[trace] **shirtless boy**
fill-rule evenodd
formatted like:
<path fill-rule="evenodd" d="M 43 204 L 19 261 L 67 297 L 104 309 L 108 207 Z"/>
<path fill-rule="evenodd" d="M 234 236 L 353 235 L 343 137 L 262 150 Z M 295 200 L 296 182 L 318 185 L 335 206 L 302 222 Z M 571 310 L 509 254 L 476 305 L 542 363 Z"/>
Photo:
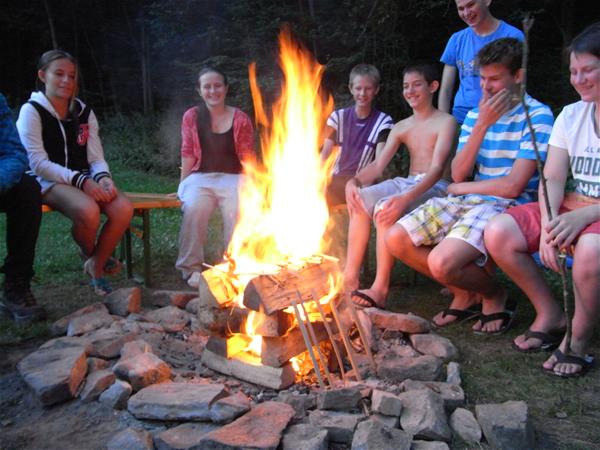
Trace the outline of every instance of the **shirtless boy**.
<path fill-rule="evenodd" d="M 380 155 L 346 184 L 346 199 L 350 215 L 348 239 L 347 260 L 344 272 L 344 289 L 352 292 L 353 301 L 358 305 L 365 307 L 373 306 L 384 307 L 389 287 L 390 275 L 394 259 L 384 245 L 383 238 L 385 231 L 404 214 L 432 197 L 445 195 L 448 182 L 443 177 L 454 141 L 456 124 L 452 116 L 436 109 L 432 103 L 433 96 L 439 87 L 437 67 L 432 63 L 408 65 L 403 72 L 403 96 L 413 111 L 412 115 L 394 125 Z M 359 270 L 369 240 L 371 219 L 374 219 L 377 230 L 377 269 L 375 281 L 369 289 L 359 291 Z M 405 178 L 398 177 L 370 186 L 381 175 L 402 143 L 406 145 L 410 158 L 409 176 Z"/>

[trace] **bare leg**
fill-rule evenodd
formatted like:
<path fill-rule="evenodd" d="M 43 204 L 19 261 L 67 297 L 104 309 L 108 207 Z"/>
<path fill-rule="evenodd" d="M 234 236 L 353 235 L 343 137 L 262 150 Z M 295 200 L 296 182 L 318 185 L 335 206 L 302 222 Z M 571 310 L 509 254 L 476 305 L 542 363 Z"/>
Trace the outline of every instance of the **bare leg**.
<path fill-rule="evenodd" d="M 526 239 L 512 216 L 504 213 L 493 218 L 486 227 L 485 234 L 485 241 L 486 247 L 498 265 L 523 291 L 530 300 L 536 311 L 536 318 L 529 328 L 533 331 L 547 332 L 559 329 L 565 325 L 564 315 L 535 262 L 528 251 Z M 526 339 L 522 334 L 514 340 L 516 345 L 523 349 L 538 348 L 541 344 L 541 340 L 536 338 Z"/>
<path fill-rule="evenodd" d="M 370 289 L 360 290 L 374 300 L 380 308 L 385 307 L 385 303 L 389 290 L 391 273 L 394 263 L 394 257 L 389 251 L 385 242 L 385 235 L 389 227 L 384 228 L 377 225 L 376 244 L 376 259 L 377 263 L 376 270 L 376 277 Z M 354 301 L 362 305 L 360 297 L 355 297 Z M 365 304 L 362 306 L 369 306 Z"/>
<path fill-rule="evenodd" d="M 52 208 L 60 212 L 71 220 L 72 224 L 71 230 L 73 238 L 84 254 L 89 255 L 93 254 L 95 247 L 96 234 L 100 223 L 100 208 L 94 199 L 75 187 L 63 184 L 57 184 L 43 195 L 43 202 Z"/>
<path fill-rule="evenodd" d="M 350 213 L 348 235 L 347 257 L 343 275 L 344 279 L 344 291 L 353 291 L 359 287 L 359 276 L 361 264 L 363 260 L 370 236 L 371 224 L 371 219 L 367 213 L 363 211 L 354 211 Z"/>
<path fill-rule="evenodd" d="M 594 327 L 600 319 L 600 298 L 597 293 L 600 288 L 600 234 L 588 234 L 581 236 L 575 248 L 573 270 L 573 279 L 575 299 L 575 310 L 572 322 L 572 330 L 571 353 L 580 356 L 585 355 Z M 558 363 L 552 355 L 543 365 L 545 369 L 554 371 L 558 373 L 569 374 L 581 371 L 581 366 L 576 364 Z M 565 349 L 564 340 L 560 347 L 564 353 Z"/>

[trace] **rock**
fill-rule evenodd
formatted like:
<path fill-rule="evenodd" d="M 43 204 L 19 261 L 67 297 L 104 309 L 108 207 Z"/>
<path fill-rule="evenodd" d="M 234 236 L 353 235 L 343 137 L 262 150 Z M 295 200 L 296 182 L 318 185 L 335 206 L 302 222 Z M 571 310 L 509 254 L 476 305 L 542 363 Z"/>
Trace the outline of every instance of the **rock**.
<path fill-rule="evenodd" d="M 435 441 L 428 441 L 414 440 L 411 446 L 411 450 L 450 450 L 450 447 L 445 442 Z"/>
<path fill-rule="evenodd" d="M 493 447 L 501 450 L 508 449 L 517 450 L 534 448 L 534 437 L 533 428 L 530 422 L 528 414 L 528 407 L 526 403 L 522 401 L 510 401 L 500 404 L 488 404 L 476 405 L 475 408 L 477 419 L 488 442 Z"/>
<path fill-rule="evenodd" d="M 433 440 L 440 440 L 448 442 L 451 438 L 451 431 L 448 425 L 442 398 L 438 395 L 429 390 L 416 390 L 403 393 L 399 395 L 402 401 L 403 408 L 400 420 L 401 427 L 402 429 L 418 438 Z"/>
<path fill-rule="evenodd" d="M 125 343 L 121 349 L 120 354 L 122 359 L 126 359 L 134 357 L 144 353 L 154 353 L 151 345 L 142 339 L 137 339 L 132 341 Z"/>
<path fill-rule="evenodd" d="M 107 388 L 113 384 L 116 378 L 112 370 L 108 369 L 96 371 L 88 375 L 82 390 L 79 396 L 82 402 L 86 403 L 97 399 Z"/>
<path fill-rule="evenodd" d="M 186 312 L 174 306 L 167 306 L 145 314 L 147 315 L 145 316 L 151 321 L 159 324 L 166 332 L 170 332 L 172 333 L 181 331 L 189 322 L 190 318 L 189 313 Z"/>
<path fill-rule="evenodd" d="M 202 448 L 207 450 L 216 449 L 222 450 L 229 449 L 276 449 L 280 443 L 282 433 L 295 413 L 292 407 L 284 403 L 271 401 L 267 401 L 256 406 L 248 413 L 229 424 L 206 434 L 202 439 Z"/>
<path fill-rule="evenodd" d="M 373 411 L 384 415 L 391 416 L 399 417 L 401 413 L 402 407 L 402 403 L 401 399 L 397 396 L 393 394 L 379 390 L 374 390 L 372 394 L 371 401 L 371 407 Z"/>
<path fill-rule="evenodd" d="M 72 319 L 92 312 L 103 311 L 108 313 L 106 306 L 99 302 L 97 302 L 80 309 L 58 320 L 51 325 L 50 331 L 53 336 L 58 336 L 66 334 L 68 326 Z"/>
<path fill-rule="evenodd" d="M 447 375 L 446 382 L 452 384 L 458 385 L 460 386 L 462 382 L 460 372 L 460 365 L 456 362 L 452 361 L 447 364 Z"/>
<path fill-rule="evenodd" d="M 294 420 L 298 421 L 303 420 L 306 415 L 306 410 L 309 409 L 308 402 L 308 394 L 304 394 L 296 392 L 285 391 L 281 391 L 278 395 L 277 400 L 282 402 L 288 404 L 293 407 L 295 411 Z"/>
<path fill-rule="evenodd" d="M 121 379 L 129 382 L 134 390 L 138 391 L 146 387 L 155 383 L 159 383 L 170 380 L 171 374 L 171 369 L 165 362 L 155 355 L 150 353 L 143 353 L 134 357 L 119 361 L 113 368 L 114 373 Z"/>
<path fill-rule="evenodd" d="M 443 382 L 439 382 L 431 381 L 427 382 L 412 380 L 406 380 L 400 384 L 401 391 L 409 391 L 423 389 L 428 389 L 441 396 L 447 411 L 451 412 L 458 407 L 464 405 L 465 401 L 465 395 L 463 390 L 460 386 Z"/>
<path fill-rule="evenodd" d="M 367 341 L 367 345 L 375 352 L 379 351 L 378 350 L 378 341 L 374 337 L 373 328 L 373 324 L 368 314 L 362 309 L 357 308 L 356 313 L 359 321 L 365 334 L 365 340 Z"/>
<path fill-rule="evenodd" d="M 309 423 L 314 426 L 327 430 L 329 433 L 329 438 L 330 442 L 333 442 L 349 444 L 352 442 L 354 431 L 362 415 L 341 412 L 316 410 L 309 413 Z"/>
<path fill-rule="evenodd" d="M 328 450 L 328 433 L 327 431 L 312 425 L 306 424 L 298 424 L 287 428 L 283 438 L 282 450 Z"/>
<path fill-rule="evenodd" d="M 89 355 L 106 359 L 110 359 L 118 357 L 124 344 L 135 339 L 138 335 L 134 333 L 125 333 L 114 328 L 101 328 L 83 336 L 82 338 L 88 342 L 90 346 Z"/>
<path fill-rule="evenodd" d="M 351 387 L 335 388 L 319 392 L 317 398 L 317 408 L 325 410 L 348 411 L 356 409 L 359 401 L 362 397 L 361 387 L 358 386 Z"/>
<path fill-rule="evenodd" d="M 152 293 L 151 300 L 152 305 L 157 306 L 175 306 L 181 309 L 185 309 L 187 304 L 193 299 L 198 297 L 198 291 L 187 291 L 165 290 L 157 290 Z"/>
<path fill-rule="evenodd" d="M 449 424 L 454 434 L 460 438 L 463 441 L 469 444 L 475 444 L 480 442 L 482 435 L 482 430 L 472 412 L 463 408 L 457 408 L 450 417 Z"/>
<path fill-rule="evenodd" d="M 422 355 L 417 351 L 408 343 L 401 344 L 395 343 L 390 344 L 387 351 L 397 357 L 405 357 L 414 358 Z"/>
<path fill-rule="evenodd" d="M 72 318 L 67 327 L 67 336 L 77 336 L 102 328 L 110 326 L 114 320 L 106 309 L 102 310 L 101 309 L 94 311 Z"/>
<path fill-rule="evenodd" d="M 360 423 L 357 427 L 352 442 L 351 450 L 410 450 L 412 438 L 412 436 L 401 430 L 387 427 L 377 420 L 368 420 Z"/>
<path fill-rule="evenodd" d="M 33 390 L 42 403 L 47 406 L 67 400 L 75 397 L 87 371 L 87 363 L 85 350 L 81 347 L 69 347 L 65 348 L 54 348 L 37 350 L 20 361 L 17 366 L 19 372 L 25 381 Z"/>
<path fill-rule="evenodd" d="M 186 311 L 192 314 L 197 315 L 199 306 L 200 306 L 200 297 L 196 297 L 192 299 L 186 304 L 185 309 Z"/>
<path fill-rule="evenodd" d="M 412 379 L 426 381 L 433 381 L 439 379 L 443 371 L 442 360 L 436 357 L 429 355 L 425 355 L 414 358 L 386 358 L 378 364 L 377 371 L 377 375 L 382 378 L 397 382 L 407 379 Z"/>
<path fill-rule="evenodd" d="M 52 349 L 60 349 L 77 347 L 83 349 L 87 354 L 91 354 L 92 348 L 90 344 L 87 340 L 77 336 L 67 337 L 69 336 L 64 336 L 58 338 L 52 339 L 46 342 L 39 347 L 40 350 L 45 349 L 47 350 Z"/>
<path fill-rule="evenodd" d="M 398 428 L 399 422 L 399 416 L 388 416 L 381 414 L 375 413 L 370 416 L 372 420 L 376 420 L 380 422 L 384 425 L 390 428 Z"/>
<path fill-rule="evenodd" d="M 414 348 L 422 354 L 435 356 L 447 360 L 454 358 L 458 355 L 458 351 L 449 339 L 446 338 L 433 333 L 426 334 L 416 334 L 410 335 L 410 340 Z"/>
<path fill-rule="evenodd" d="M 110 366 L 110 362 L 104 359 L 93 357 L 88 357 L 87 360 L 87 371 L 88 375 L 89 373 L 108 368 Z"/>
<path fill-rule="evenodd" d="M 151 434 L 147 431 L 143 430 L 139 430 L 131 428 L 127 428 L 116 435 L 107 443 L 107 450 L 153 450 L 154 448 Z"/>
<path fill-rule="evenodd" d="M 124 317 L 131 313 L 139 313 L 141 310 L 141 289 L 138 287 L 132 287 L 128 288 L 121 288 L 114 291 L 105 297 L 104 303 L 111 314 Z"/>
<path fill-rule="evenodd" d="M 114 409 L 120 410 L 127 408 L 127 402 L 133 390 L 130 384 L 121 380 L 116 380 L 111 386 L 100 395 L 99 400 L 102 403 Z"/>
<path fill-rule="evenodd" d="M 238 391 L 237 393 L 227 397 L 220 398 L 211 405 L 210 412 L 210 419 L 215 423 L 222 424 L 229 423 L 236 419 L 236 418 L 250 410 L 250 400 L 242 391 Z"/>
<path fill-rule="evenodd" d="M 213 402 L 227 395 L 223 384 L 165 383 L 161 383 L 144 388 L 130 398 L 128 402 L 128 411 L 139 419 L 166 420 L 193 421 L 210 421 L 210 407 Z"/>
<path fill-rule="evenodd" d="M 370 317 L 372 324 L 378 328 L 399 331 L 410 334 L 419 333 L 428 333 L 431 328 L 430 323 L 426 320 L 418 316 L 411 314 L 406 314 L 396 313 L 380 309 L 381 308 L 366 308 L 365 313 Z"/>
<path fill-rule="evenodd" d="M 201 441 L 203 436 L 207 433 L 217 428 L 216 425 L 209 423 L 186 423 L 159 433 L 154 438 L 154 442 L 156 450 L 192 450 L 201 449 Z"/>

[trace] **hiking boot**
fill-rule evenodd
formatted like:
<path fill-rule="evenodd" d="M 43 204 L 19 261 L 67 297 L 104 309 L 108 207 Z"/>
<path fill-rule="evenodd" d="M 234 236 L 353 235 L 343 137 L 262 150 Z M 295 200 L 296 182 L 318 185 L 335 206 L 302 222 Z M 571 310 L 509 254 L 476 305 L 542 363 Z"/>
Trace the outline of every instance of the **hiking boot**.
<path fill-rule="evenodd" d="M 11 316 L 16 322 L 21 323 L 46 319 L 46 310 L 41 306 L 37 305 L 36 300 L 31 291 L 29 279 L 23 278 L 14 278 L 16 279 L 5 280 L 3 287 L 3 297 L 0 303 L 0 309 Z"/>

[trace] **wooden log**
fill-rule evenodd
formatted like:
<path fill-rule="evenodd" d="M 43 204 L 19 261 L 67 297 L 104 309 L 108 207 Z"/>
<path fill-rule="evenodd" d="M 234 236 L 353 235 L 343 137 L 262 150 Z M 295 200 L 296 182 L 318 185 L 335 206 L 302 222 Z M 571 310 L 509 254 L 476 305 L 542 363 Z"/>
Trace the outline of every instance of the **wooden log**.
<path fill-rule="evenodd" d="M 313 291 L 320 298 L 328 293 L 330 288 L 329 278 L 331 274 L 339 273 L 339 267 L 337 261 L 325 259 L 319 264 L 312 264 L 297 271 L 283 269 L 278 275 L 261 275 L 252 279 L 245 288 L 243 302 L 245 306 L 259 312 L 261 305 L 267 315 L 286 308 L 292 305 L 292 299 L 299 301 L 298 296 L 299 291 L 302 301 L 312 300 Z"/>
<path fill-rule="evenodd" d="M 266 337 L 279 337 L 285 335 L 294 323 L 294 318 L 292 315 L 280 310 L 270 315 L 265 314 L 260 307 L 261 311 L 254 312 L 254 317 L 253 319 L 255 323 L 254 334 Z"/>
<path fill-rule="evenodd" d="M 248 382 L 269 388 L 279 390 L 284 389 L 292 385 L 295 381 L 295 373 L 290 363 L 288 363 L 281 367 L 271 367 L 260 364 L 260 359 L 244 352 L 240 353 L 233 358 L 228 358 L 217 354 L 205 347 L 201 360 L 206 367 L 224 374 L 229 375 Z"/>
<path fill-rule="evenodd" d="M 275 367 L 279 367 L 285 363 L 291 358 L 308 350 L 307 349 L 301 331 L 297 326 L 284 336 L 280 337 L 263 337 L 261 351 L 261 360 L 262 364 Z M 328 338 L 327 332 L 322 322 L 313 322 L 313 327 L 318 341 L 320 342 Z"/>
<path fill-rule="evenodd" d="M 218 307 L 222 308 L 229 307 L 234 300 L 237 294 L 236 290 L 232 283 L 232 278 L 227 274 L 222 271 L 215 268 L 204 270 L 199 280 L 198 291 L 199 289 L 200 304 L 209 307 Z"/>
<path fill-rule="evenodd" d="M 244 325 L 249 311 L 245 308 L 241 308 L 237 306 L 226 309 L 201 305 L 198 308 L 197 317 L 200 328 L 210 334 L 222 335 L 223 336 L 232 334 L 245 332 Z"/>

